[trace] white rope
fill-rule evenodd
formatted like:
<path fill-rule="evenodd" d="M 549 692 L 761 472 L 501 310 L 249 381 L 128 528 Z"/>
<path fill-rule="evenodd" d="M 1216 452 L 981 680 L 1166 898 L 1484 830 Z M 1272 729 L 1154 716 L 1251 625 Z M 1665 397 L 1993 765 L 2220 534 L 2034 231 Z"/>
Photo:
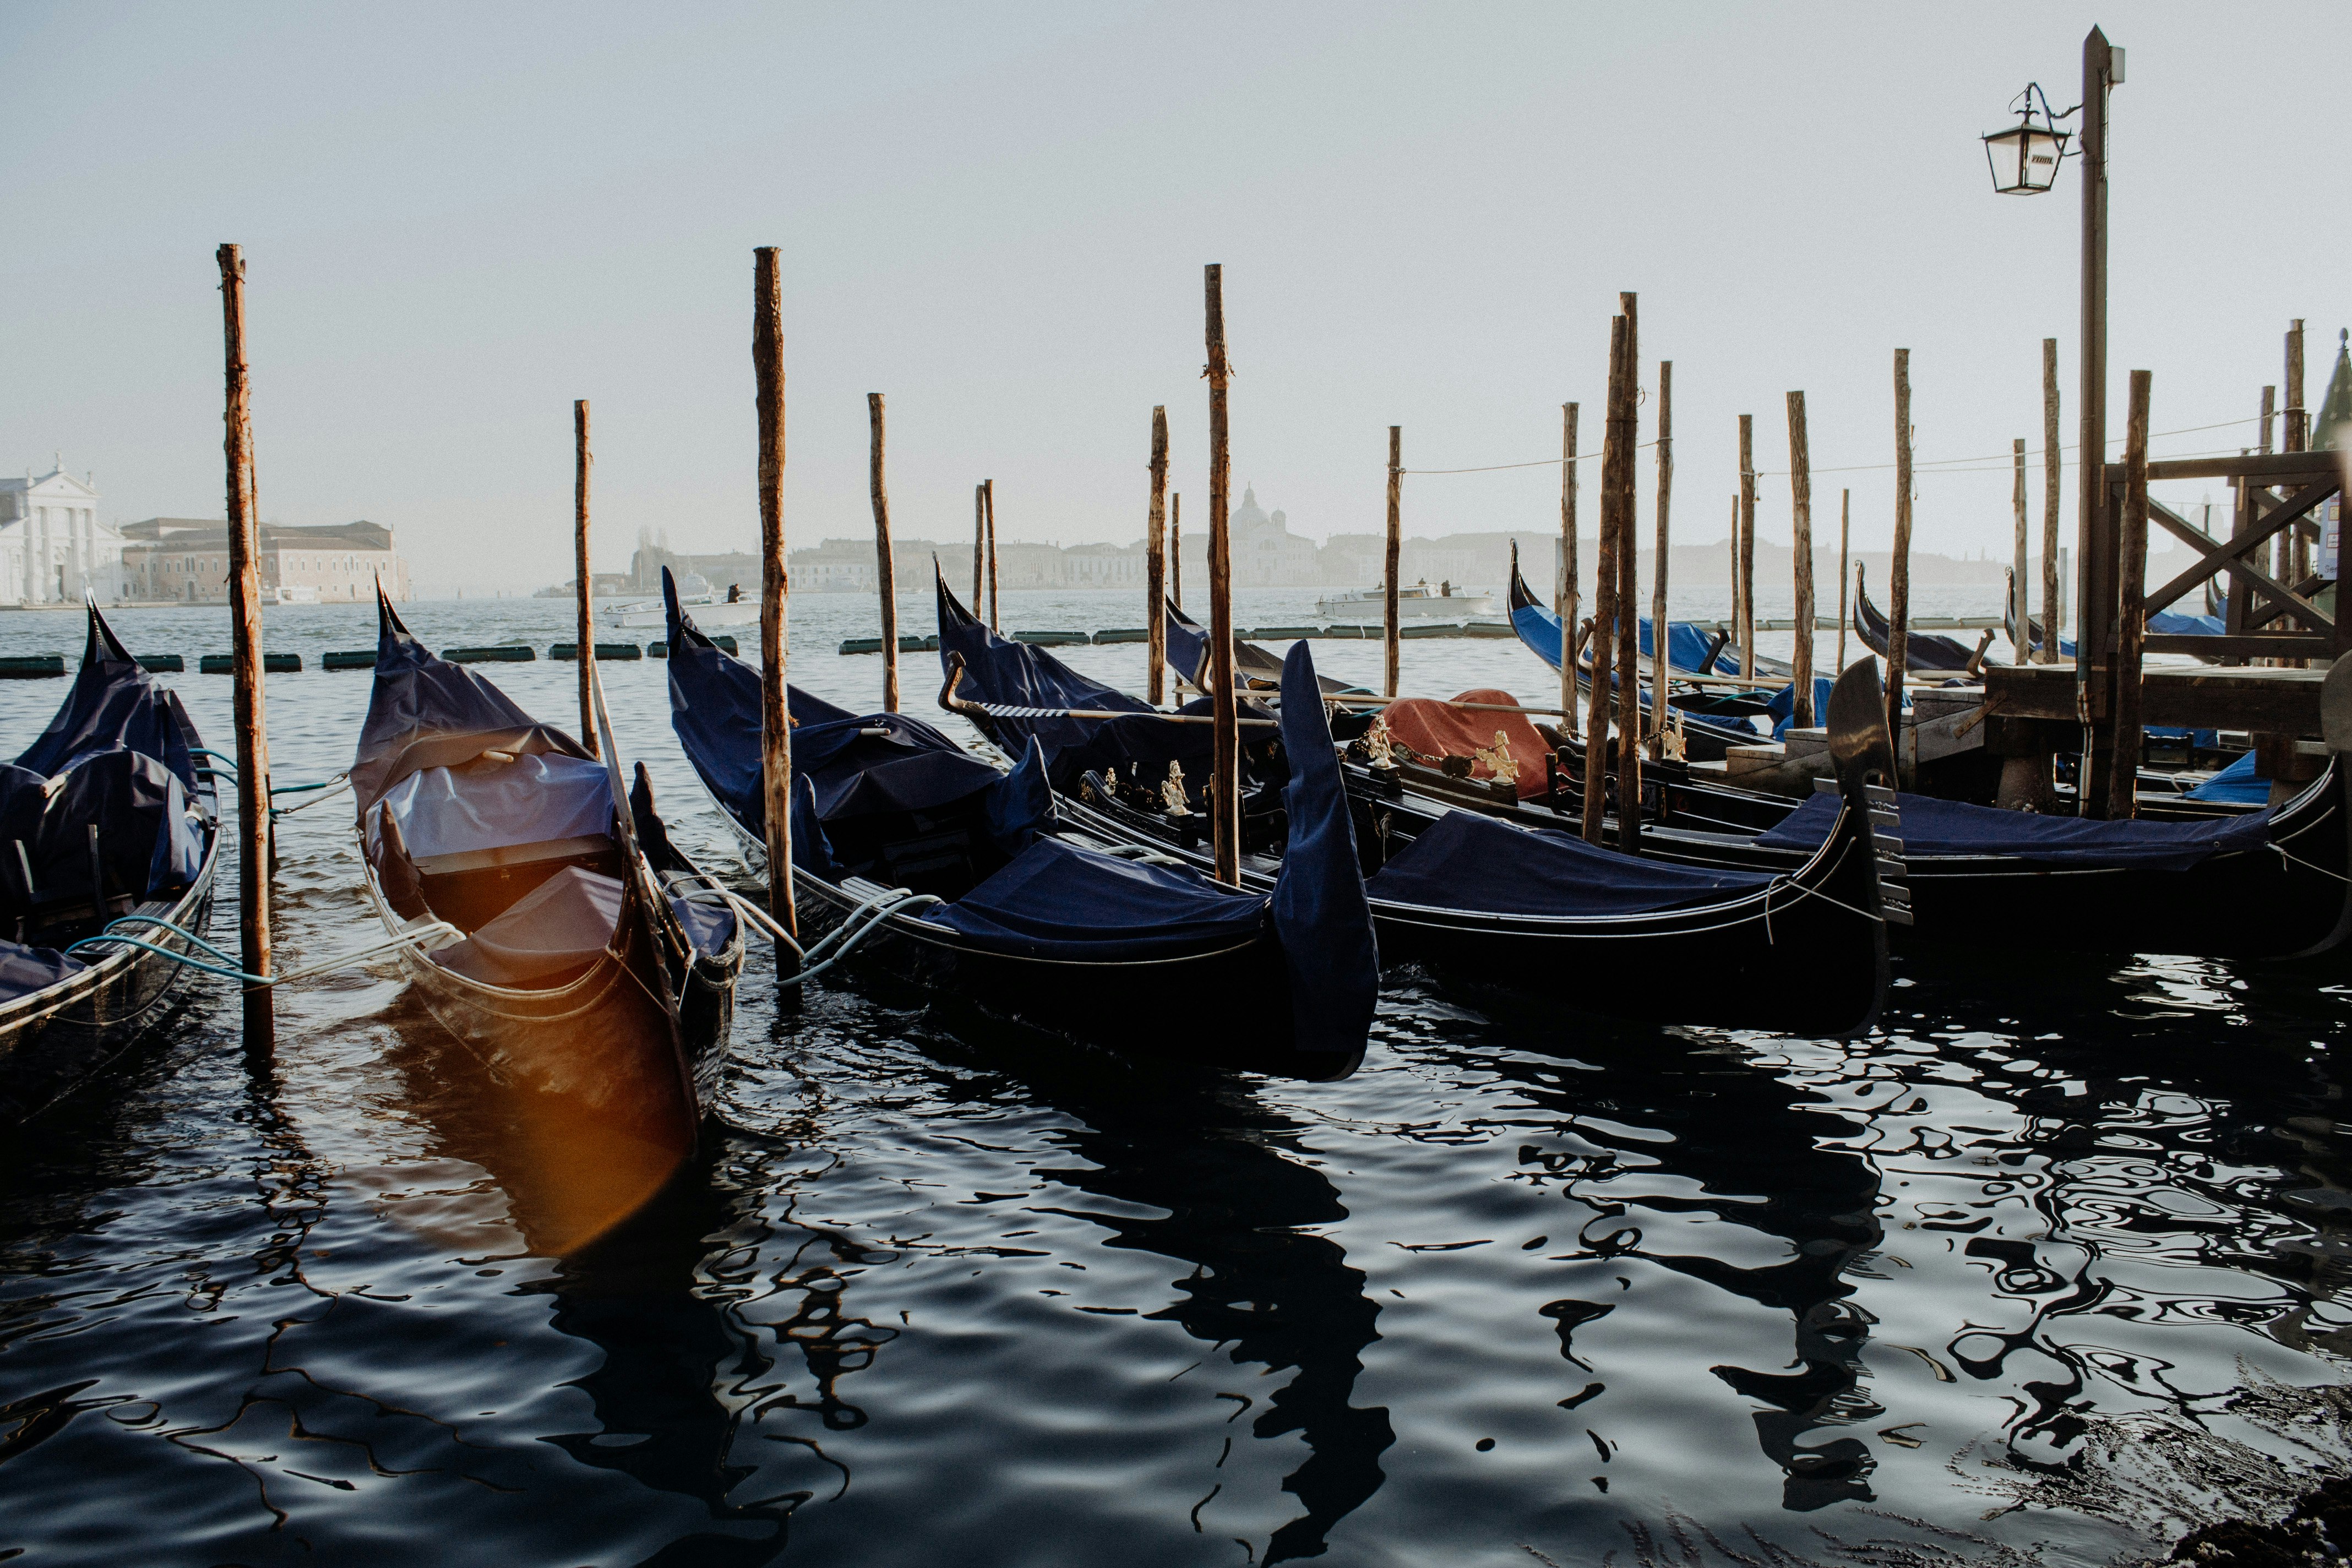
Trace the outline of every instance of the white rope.
<path fill-rule="evenodd" d="M 2341 882 L 2352 885 L 2352 877 L 2348 877 L 2302 858 L 2290 853 L 2279 843 L 2273 841 L 2272 847 L 2284 859 Z"/>

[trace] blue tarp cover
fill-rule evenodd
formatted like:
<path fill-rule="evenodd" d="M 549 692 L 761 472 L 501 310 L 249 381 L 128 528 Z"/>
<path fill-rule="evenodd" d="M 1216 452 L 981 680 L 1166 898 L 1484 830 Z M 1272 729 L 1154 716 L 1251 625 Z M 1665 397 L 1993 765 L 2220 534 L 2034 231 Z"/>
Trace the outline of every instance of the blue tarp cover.
<path fill-rule="evenodd" d="M 2008 856 L 2047 864 L 2086 868 L 2183 870 L 2215 854 L 2257 848 L 2268 841 L 2269 811 L 2210 822 L 2102 820 L 2030 814 L 1906 794 L 1897 797 L 1906 857 L 1948 855 Z M 1823 794 L 1810 797 L 1780 825 L 1758 837 L 1759 845 L 1811 851 L 1823 841 L 1839 808 L 1838 796 Z"/>
<path fill-rule="evenodd" d="M 2247 752 L 2203 784 L 2187 793 L 2186 798 L 2196 801 L 2261 805 L 2269 800 L 2269 781 L 2257 776 L 2255 753 Z"/>
<path fill-rule="evenodd" d="M 1192 952 L 1217 942 L 1244 942 L 1266 930 L 1267 899 L 1225 889 L 1187 868 L 1142 864 L 1083 848 L 1056 838 L 1041 838 L 955 903 L 926 911 L 921 919 L 954 930 L 985 948 L 1026 957 L 1108 962 L 1142 960 Z"/>
<path fill-rule="evenodd" d="M 565 838 L 611 836 L 614 820 L 608 770 L 599 762 L 550 753 L 523 756 L 509 763 L 478 762 L 454 769 L 437 766 L 410 774 L 383 795 L 384 809 L 399 821 L 403 841 L 411 859 Z M 368 827 L 373 847 L 378 817 L 371 816 Z"/>
<path fill-rule="evenodd" d="M 520 754 L 556 753 L 584 758 L 586 752 L 574 738 L 539 723 L 490 682 L 466 668 L 439 659 L 415 639 L 380 595 L 380 634 L 370 705 L 349 776 L 361 822 L 391 786 L 422 768 L 463 764 L 490 748 Z"/>
<path fill-rule="evenodd" d="M 193 883 L 202 866 L 203 840 L 179 779 L 152 756 L 119 749 L 86 757 L 52 784 L 33 840 L 26 845 L 39 904 L 91 900 L 90 827 L 96 826 L 107 896 L 143 899 Z M 24 874 L 11 850 L 0 864 L 0 881 L 16 892 Z"/>
<path fill-rule="evenodd" d="M 65 772 L 82 757 L 123 748 L 158 759 L 192 795 L 198 787 L 195 771 L 183 728 L 184 714 L 174 693 L 155 682 L 122 646 L 94 607 L 90 612 L 82 662 L 67 699 L 42 735 L 16 759 L 17 765 L 47 778 Z"/>
<path fill-rule="evenodd" d="M 1556 613 L 1540 605 L 1526 605 L 1512 613 L 1512 622 L 1523 643 L 1557 670 L 1562 655 L 1559 622 Z M 1691 622 L 1668 622 L 1668 669 L 1698 674 L 1705 666 L 1707 651 L 1714 645 L 1715 637 Z M 1708 673 L 1739 675 L 1737 649 L 1727 644 Z M 1645 658 L 1654 655 L 1654 621 L 1643 616 L 1638 622 L 1641 652 Z"/>
<path fill-rule="evenodd" d="M 1288 970 L 1296 1045 L 1300 1050 L 1362 1051 L 1376 1004 L 1380 963 L 1345 790 L 1307 642 L 1300 640 L 1286 657 L 1282 679 L 1281 732 L 1290 776 L 1283 790 L 1288 837 L 1271 906 Z"/>
<path fill-rule="evenodd" d="M 1771 874 L 1693 868 L 1628 856 L 1557 831 L 1532 829 L 1464 811 L 1449 811 L 1369 880 L 1366 889 L 1374 900 L 1465 910 L 1535 916 L 1581 917 L 1637 914 L 1718 902 L 1758 890 L 1776 879 Z"/>
<path fill-rule="evenodd" d="M 33 947 L 0 941 L 0 1003 L 11 1002 L 47 988 L 88 967 L 83 962 L 49 948 Z"/>
<path fill-rule="evenodd" d="M 1771 724 L 1774 739 L 1782 739 L 1794 719 L 1796 689 L 1793 681 L 1771 696 L 1765 713 Z M 1814 696 L 1814 721 L 1817 725 L 1825 723 L 1830 695 L 1834 684 L 1831 679 L 1818 676 L 1813 678 Z"/>

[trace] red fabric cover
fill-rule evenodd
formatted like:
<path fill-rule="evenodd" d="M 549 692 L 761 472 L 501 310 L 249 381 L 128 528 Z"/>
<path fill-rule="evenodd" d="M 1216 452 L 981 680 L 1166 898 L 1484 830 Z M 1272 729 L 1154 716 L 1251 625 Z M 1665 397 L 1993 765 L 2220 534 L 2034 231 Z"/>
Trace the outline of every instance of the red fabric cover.
<path fill-rule="evenodd" d="M 1492 779 L 1494 769 L 1475 758 L 1477 750 L 1493 750 L 1499 731 L 1518 769 L 1517 793 L 1522 800 L 1544 795 L 1548 787 L 1546 758 L 1549 750 L 1524 713 L 1464 710 L 1434 700 L 1412 699 L 1391 704 L 1384 710 L 1391 735 L 1413 751 L 1431 760 L 1450 755 L 1473 759 L 1473 778 Z M 1507 692 L 1481 688 L 1461 693 L 1453 701 L 1517 705 L 1517 700 Z"/>

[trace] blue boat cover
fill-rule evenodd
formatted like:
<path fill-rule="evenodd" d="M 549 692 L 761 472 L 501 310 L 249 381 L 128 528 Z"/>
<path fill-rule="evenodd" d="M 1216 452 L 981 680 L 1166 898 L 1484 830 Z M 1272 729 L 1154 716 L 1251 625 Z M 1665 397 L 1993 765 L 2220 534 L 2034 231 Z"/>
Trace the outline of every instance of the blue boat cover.
<path fill-rule="evenodd" d="M 425 768 L 462 764 L 493 748 L 518 755 L 555 753 L 585 758 L 587 751 L 572 736 L 540 723 L 488 680 L 463 667 L 439 659 L 415 639 L 379 591 L 379 644 L 370 704 L 349 776 L 360 821 L 365 822 L 377 801 L 402 779 Z"/>
<path fill-rule="evenodd" d="M 1782 739 L 1793 721 L 1796 691 L 1793 680 L 1773 695 L 1767 705 L 1766 715 L 1770 720 L 1774 739 Z M 1817 676 L 1813 678 L 1814 695 L 1813 709 L 1817 724 L 1825 722 L 1831 691 L 1834 683 L 1830 678 Z"/>
<path fill-rule="evenodd" d="M 2269 842 L 2269 811 L 2210 821 L 2103 820 L 2038 815 L 1906 794 L 1897 797 L 1906 856 L 1968 855 L 2012 857 L 2040 863 L 2081 868 L 2171 870 L 2189 869 L 2214 854 L 2255 849 Z M 1819 847 L 1836 816 L 1840 800 L 1832 794 L 1813 795 L 1779 826 L 1757 837 L 1759 846 L 1804 850 Z"/>
<path fill-rule="evenodd" d="M 2269 781 L 2257 776 L 2255 753 L 2251 751 L 2242 754 L 2203 784 L 2187 793 L 2185 798 L 2197 801 L 2262 805 L 2269 800 Z"/>
<path fill-rule="evenodd" d="M 1167 664 L 1197 688 L 1207 689 L 1205 665 L 1210 642 L 1207 631 L 1171 605 L 1171 613 L 1164 615 Z"/>
<path fill-rule="evenodd" d="M 411 859 L 565 838 L 610 836 L 614 826 L 609 772 L 601 763 L 553 753 L 523 756 L 503 764 L 482 761 L 454 769 L 437 766 L 409 774 L 383 795 L 383 809 L 399 822 L 402 840 Z M 381 816 L 373 813 L 367 822 L 372 847 Z"/>
<path fill-rule="evenodd" d="M 197 790 L 197 776 L 185 735 L 193 732 L 176 695 L 156 682 L 125 648 L 92 605 L 81 664 L 68 695 L 44 733 L 16 759 L 16 764 L 46 778 L 59 775 L 87 755 L 121 748 L 161 761 L 191 795 Z"/>
<path fill-rule="evenodd" d="M 1724 901 L 1758 890 L 1775 880 L 1774 875 L 1690 868 L 1645 859 L 1592 845 L 1563 832 L 1528 828 L 1476 814 L 1450 810 L 1370 879 L 1366 887 L 1372 900 L 1469 911 L 1532 916 L 1584 917 L 1640 914 Z"/>
<path fill-rule="evenodd" d="M 0 1003 L 12 1002 L 47 988 L 87 968 L 85 963 L 52 949 L 0 941 Z"/>
<path fill-rule="evenodd" d="M 986 949 L 1030 958 L 1119 962 L 1178 955 L 1219 942 L 1247 942 L 1267 929 L 1267 899 L 1223 888 L 1186 868 L 1146 865 L 1046 837 L 1038 839 L 955 903 L 926 911 L 921 919 L 956 931 Z"/>
<path fill-rule="evenodd" d="M 1342 778 L 1308 645 L 1300 639 L 1285 658 L 1282 683 L 1281 732 L 1290 776 L 1283 790 L 1288 837 L 1271 905 L 1289 977 L 1295 1042 L 1298 1049 L 1355 1053 L 1364 1047 L 1377 1000 L 1379 963 L 1375 938 Z"/>
<path fill-rule="evenodd" d="M 1688 673 L 1741 674 L 1736 648 L 1727 643 L 1710 669 L 1706 669 L 1706 654 L 1717 639 L 1692 622 L 1669 622 L 1667 643 L 1669 668 Z M 1557 613 L 1539 605 L 1526 604 L 1512 612 L 1511 620 L 1523 644 L 1557 670 L 1560 666 L 1562 640 Z M 1641 654 L 1654 656 L 1654 621 L 1647 616 L 1638 620 Z"/>
<path fill-rule="evenodd" d="M 31 841 L 26 845 L 35 883 L 25 904 L 88 903 L 92 898 L 92 826 L 108 896 L 143 899 L 193 883 L 201 868 L 204 842 L 179 780 L 154 757 L 120 749 L 88 756 L 50 785 Z M 0 863 L 0 878 L 14 897 L 23 895 L 23 870 L 11 851 Z"/>
<path fill-rule="evenodd" d="M 821 824 L 892 811 L 940 810 L 983 794 L 992 820 L 1015 839 L 1040 821 L 1040 802 L 1050 811 L 1050 797 L 1019 769 L 1009 778 L 923 721 L 898 713 L 856 715 L 788 686 L 794 799 L 793 863 L 822 876 L 836 872 Z M 675 584 L 665 572 L 672 655 L 667 672 L 674 729 L 689 761 L 720 805 L 751 834 L 764 833 L 764 797 L 761 778 L 759 671 L 717 648 L 678 608 Z"/>
<path fill-rule="evenodd" d="M 1127 770 L 1135 782 L 1150 786 L 1165 777 L 1169 763 L 1175 761 L 1196 787 L 1212 755 L 1213 738 L 1210 725 L 1166 723 L 1149 703 L 1076 673 L 1041 647 L 998 637 L 960 605 L 941 577 L 937 587 L 942 672 L 949 671 L 950 658 L 961 656 L 966 672 L 958 695 L 990 705 L 1136 712 L 1136 720 L 1081 720 L 1057 717 L 990 720 L 991 726 L 1012 751 L 1033 737 L 1041 745 L 1052 782 L 1057 790 L 1073 790 L 1087 771 Z M 1178 710 L 1191 715 L 1209 712 L 1209 700 L 1202 697 Z M 1271 719 L 1264 710 L 1244 703 L 1244 716 Z M 1170 620 L 1171 637 L 1176 637 L 1179 624 Z M 1245 757 L 1244 784 L 1251 782 Z"/>

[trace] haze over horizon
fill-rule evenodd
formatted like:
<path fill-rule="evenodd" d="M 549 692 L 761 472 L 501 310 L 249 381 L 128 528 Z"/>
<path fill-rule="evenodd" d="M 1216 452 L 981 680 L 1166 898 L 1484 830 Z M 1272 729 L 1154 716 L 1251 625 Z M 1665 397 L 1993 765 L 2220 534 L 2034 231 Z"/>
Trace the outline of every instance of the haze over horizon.
<path fill-rule="evenodd" d="M 1223 263 L 1234 364 L 1234 477 L 1310 538 L 1381 527 L 1388 425 L 1402 425 L 1408 468 L 1461 468 L 1556 458 L 1562 401 L 1583 404 L 1586 450 L 1598 451 L 1610 317 L 1621 289 L 1639 293 L 1644 384 L 1675 361 L 1676 542 L 1720 541 L 1736 478 L 1736 415 L 1756 416 L 1759 468 L 1786 468 L 1785 392 L 1808 393 L 1817 532 L 1852 486 L 1856 549 L 1886 547 L 1893 517 L 1891 350 L 1910 348 L 1919 458 L 1991 460 L 1920 478 L 1916 549 L 2007 554 L 2011 437 L 2040 447 L 2040 340 L 2058 338 L 2067 441 L 2074 431 L 2079 166 L 2038 201 L 1996 197 L 1979 142 L 2029 79 L 2073 104 L 2084 32 L 2099 21 L 2129 58 L 2114 102 L 2110 430 L 2118 437 L 2128 371 L 2155 372 L 2155 426 L 2159 456 L 2254 445 L 2253 413 L 2290 317 L 2308 321 L 2307 405 L 2319 402 L 2352 301 L 2325 261 L 2348 237 L 2321 126 L 2278 95 L 2280 50 L 2342 59 L 2352 13 L 2288 5 L 2217 24 L 2206 7 L 1725 8 L 1634 15 L 1551 7 L 1034 5 L 981 11 L 707 5 L 664 16 L 624 8 L 11 6 L 0 37 L 23 68 L 2 182 L 22 220 L 8 258 L 0 468 L 95 470 L 107 519 L 221 515 L 219 242 L 247 250 L 260 508 L 270 521 L 391 523 L 422 592 L 527 590 L 569 576 L 572 398 L 594 405 L 596 564 L 622 569 L 640 528 L 666 528 L 679 550 L 749 548 L 757 538 L 749 301 L 753 246 L 783 247 L 791 542 L 868 535 L 866 393 L 888 395 L 893 529 L 902 537 L 961 537 L 976 480 L 993 478 L 1003 538 L 1126 543 L 1142 532 L 1150 408 L 1166 404 L 1187 531 L 1207 525 L 1201 266 Z M 1409 534 L 1558 527 L 1557 467 L 1407 479 Z M 1787 483 L 1767 478 L 1760 537 L 1789 539 Z"/>

